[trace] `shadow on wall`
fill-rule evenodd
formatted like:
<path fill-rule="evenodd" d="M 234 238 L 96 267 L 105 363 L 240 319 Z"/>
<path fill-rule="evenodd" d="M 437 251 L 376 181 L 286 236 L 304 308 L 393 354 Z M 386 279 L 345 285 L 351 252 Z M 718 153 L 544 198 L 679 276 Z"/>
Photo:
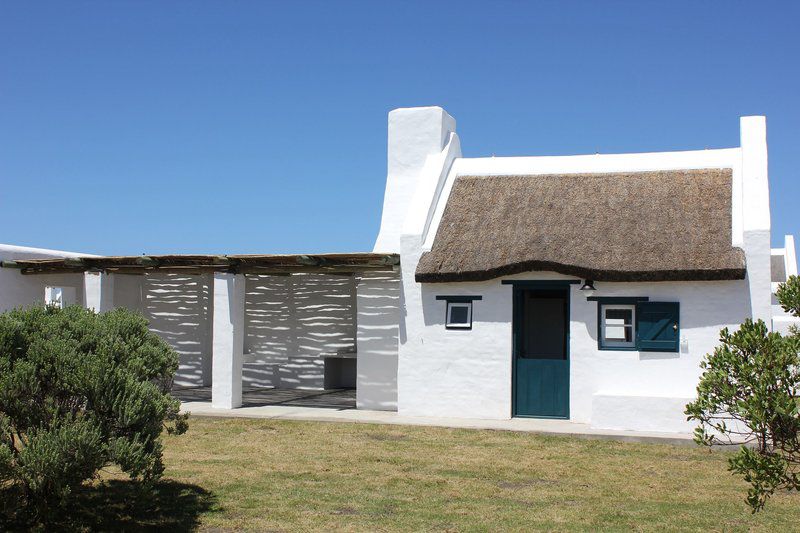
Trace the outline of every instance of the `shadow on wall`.
<path fill-rule="evenodd" d="M 325 356 L 354 354 L 356 328 L 355 277 L 323 274 L 298 274 L 290 276 L 247 275 L 243 384 L 249 386 L 313 389 L 323 389 L 325 385 Z"/>
<path fill-rule="evenodd" d="M 206 386 L 211 384 L 211 289 L 213 280 L 209 274 L 194 275 L 184 274 L 152 273 L 145 276 L 142 298 L 143 312 L 150 322 L 150 329 L 169 343 L 180 355 L 180 365 L 175 377 L 175 385 L 181 387 Z"/>
<path fill-rule="evenodd" d="M 393 410 L 397 409 L 397 385 L 399 328 L 401 317 L 401 286 L 399 273 L 376 273 L 364 273 L 360 279 L 358 291 L 358 310 L 357 325 L 358 335 L 357 348 L 358 352 L 357 369 L 357 407 L 366 409 Z"/>

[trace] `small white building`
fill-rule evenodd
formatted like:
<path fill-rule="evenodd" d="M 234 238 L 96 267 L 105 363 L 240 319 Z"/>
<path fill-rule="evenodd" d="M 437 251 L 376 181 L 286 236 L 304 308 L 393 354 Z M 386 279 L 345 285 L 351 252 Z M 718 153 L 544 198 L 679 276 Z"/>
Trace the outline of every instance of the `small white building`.
<path fill-rule="evenodd" d="M 775 330 L 785 331 L 792 321 L 773 300 L 777 284 L 798 272 L 793 239 L 787 235 L 784 248 L 771 249 L 765 117 L 742 117 L 740 147 L 699 151 L 577 156 L 462 158 L 454 119 L 439 107 L 396 109 L 389 114 L 388 173 L 380 232 L 373 253 L 327 255 L 102 257 L 1 246 L 0 306 L 4 309 L 43 300 L 81 304 L 102 311 L 121 306 L 139 310 L 181 356 L 178 386 L 211 386 L 213 406 L 232 409 L 242 404 L 242 386 L 317 389 L 355 387 L 357 408 L 395 410 L 405 415 L 501 419 L 516 417 L 562 418 L 602 428 L 673 432 L 691 431 L 682 410 L 694 395 L 703 356 L 715 348 L 722 327 L 735 328 L 747 318 L 762 319 Z"/>

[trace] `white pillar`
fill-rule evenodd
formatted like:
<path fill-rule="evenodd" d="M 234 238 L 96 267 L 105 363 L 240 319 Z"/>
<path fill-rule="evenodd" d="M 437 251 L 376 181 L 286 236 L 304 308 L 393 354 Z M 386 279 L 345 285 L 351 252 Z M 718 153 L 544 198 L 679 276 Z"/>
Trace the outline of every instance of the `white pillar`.
<path fill-rule="evenodd" d="M 750 293 L 751 313 L 753 320 L 763 319 L 769 328 L 771 321 L 771 229 L 768 176 L 768 159 L 765 116 L 750 116 L 740 118 L 740 126 L 742 161 L 742 205 L 744 245 L 746 256 L 747 279 Z"/>
<path fill-rule="evenodd" d="M 236 409 L 242 405 L 242 372 L 245 314 L 245 276 L 241 274 L 215 273 L 213 282 L 212 371 L 212 408 Z"/>
<path fill-rule="evenodd" d="M 105 312 L 113 309 L 113 303 L 114 279 L 113 275 L 100 272 L 84 272 L 84 305 L 87 309 L 91 309 L 98 313 Z"/>
<path fill-rule="evenodd" d="M 357 374 L 356 407 L 362 409 L 387 410 L 397 410 L 397 387 L 400 313 L 400 281 L 398 272 L 363 273 L 356 288 L 357 313 Z"/>

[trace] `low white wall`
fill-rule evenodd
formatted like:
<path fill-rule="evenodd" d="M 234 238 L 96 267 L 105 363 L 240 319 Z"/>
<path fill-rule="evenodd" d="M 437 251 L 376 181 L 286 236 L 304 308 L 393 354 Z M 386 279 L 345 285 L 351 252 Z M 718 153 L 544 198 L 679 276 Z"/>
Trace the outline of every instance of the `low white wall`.
<path fill-rule="evenodd" d="M 626 430 L 678 433 L 692 433 L 697 424 L 687 422 L 687 417 L 683 414 L 686 404 L 693 400 L 693 397 L 667 397 L 624 395 L 610 395 L 599 393 L 593 395 L 592 408 L 591 427 L 601 429 Z"/>

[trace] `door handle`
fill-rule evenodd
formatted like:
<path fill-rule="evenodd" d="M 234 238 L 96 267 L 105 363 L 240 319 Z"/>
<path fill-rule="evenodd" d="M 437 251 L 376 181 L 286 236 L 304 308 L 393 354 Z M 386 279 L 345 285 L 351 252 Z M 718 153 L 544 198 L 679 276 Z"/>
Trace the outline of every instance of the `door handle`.
<path fill-rule="evenodd" d="M 679 324 L 675 323 L 673 325 L 673 330 L 676 331 L 678 330 L 678 325 Z"/>

